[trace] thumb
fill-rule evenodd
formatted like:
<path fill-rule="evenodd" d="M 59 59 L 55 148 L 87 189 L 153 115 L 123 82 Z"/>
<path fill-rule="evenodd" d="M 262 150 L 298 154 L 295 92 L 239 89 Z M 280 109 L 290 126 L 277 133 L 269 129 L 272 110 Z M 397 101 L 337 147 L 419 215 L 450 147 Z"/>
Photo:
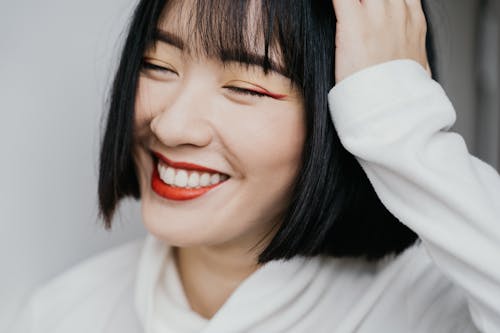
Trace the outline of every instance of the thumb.
<path fill-rule="evenodd" d="M 337 21 L 342 21 L 347 20 L 352 17 L 361 6 L 361 4 L 359 0 L 332 0 L 335 14 Z"/>

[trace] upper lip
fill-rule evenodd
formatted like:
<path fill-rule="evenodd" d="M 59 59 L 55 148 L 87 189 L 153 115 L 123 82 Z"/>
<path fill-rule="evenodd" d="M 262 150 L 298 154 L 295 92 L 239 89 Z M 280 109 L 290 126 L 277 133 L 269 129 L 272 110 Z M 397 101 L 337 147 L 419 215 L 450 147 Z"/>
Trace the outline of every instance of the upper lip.
<path fill-rule="evenodd" d="M 156 152 L 153 151 L 154 156 L 161 160 L 168 165 L 174 168 L 178 168 L 182 169 L 193 170 L 203 172 L 214 173 L 225 174 L 223 172 L 196 164 L 188 162 L 176 161 L 169 159 L 160 153 Z"/>

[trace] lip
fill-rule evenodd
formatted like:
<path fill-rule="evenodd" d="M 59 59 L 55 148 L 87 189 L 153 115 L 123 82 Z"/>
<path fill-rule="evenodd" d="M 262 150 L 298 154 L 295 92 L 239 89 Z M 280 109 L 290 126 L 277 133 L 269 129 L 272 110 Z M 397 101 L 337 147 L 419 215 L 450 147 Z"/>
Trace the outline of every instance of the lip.
<path fill-rule="evenodd" d="M 153 151 L 153 155 L 160 160 L 161 160 L 168 165 L 174 168 L 190 170 L 204 172 L 213 173 L 217 173 L 221 174 L 226 175 L 226 174 L 220 171 L 202 166 L 193 163 L 178 161 L 174 161 L 170 159 L 169 159 L 160 153 Z"/>

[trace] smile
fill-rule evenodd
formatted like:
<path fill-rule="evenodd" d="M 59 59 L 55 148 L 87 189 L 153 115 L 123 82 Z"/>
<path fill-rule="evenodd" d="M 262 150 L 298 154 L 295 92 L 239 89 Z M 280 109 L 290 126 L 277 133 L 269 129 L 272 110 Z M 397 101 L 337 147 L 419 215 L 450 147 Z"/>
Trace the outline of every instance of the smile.
<path fill-rule="evenodd" d="M 174 200 L 188 200 L 196 198 L 204 194 L 225 182 L 230 177 L 225 174 L 219 173 L 211 169 L 187 163 L 171 163 L 169 160 L 158 154 L 154 154 L 153 157 L 154 166 L 151 181 L 151 186 L 154 192 L 167 199 Z M 181 165 L 186 167 L 184 168 L 178 167 Z"/>

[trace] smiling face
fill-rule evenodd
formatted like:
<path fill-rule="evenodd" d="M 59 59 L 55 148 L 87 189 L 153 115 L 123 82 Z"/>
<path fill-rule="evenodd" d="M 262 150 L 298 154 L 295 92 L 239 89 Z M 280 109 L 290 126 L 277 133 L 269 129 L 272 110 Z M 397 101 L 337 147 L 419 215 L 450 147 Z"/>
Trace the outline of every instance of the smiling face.
<path fill-rule="evenodd" d="M 173 246 L 213 246 L 230 245 L 242 248 L 254 246 L 280 222 L 280 217 L 289 203 L 292 186 L 299 170 L 305 135 L 305 117 L 301 94 L 288 78 L 279 73 L 280 59 L 271 53 L 275 69 L 265 73 L 260 65 L 251 64 L 264 55 L 264 48 L 257 47 L 241 62 L 231 58 L 221 59 L 200 51 L 201 43 L 190 40 L 189 1 L 176 1 L 168 7 L 160 21 L 155 44 L 146 51 L 139 79 L 135 108 L 135 134 L 134 159 L 140 186 L 143 222 L 150 232 Z M 178 162 L 185 162 L 210 169 L 196 172 L 192 167 Z M 258 22 L 249 18 L 249 30 Z M 253 35 L 248 35 L 249 40 L 255 39 Z"/>

